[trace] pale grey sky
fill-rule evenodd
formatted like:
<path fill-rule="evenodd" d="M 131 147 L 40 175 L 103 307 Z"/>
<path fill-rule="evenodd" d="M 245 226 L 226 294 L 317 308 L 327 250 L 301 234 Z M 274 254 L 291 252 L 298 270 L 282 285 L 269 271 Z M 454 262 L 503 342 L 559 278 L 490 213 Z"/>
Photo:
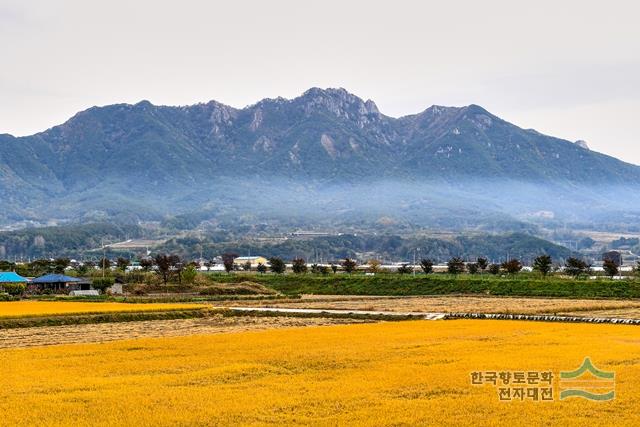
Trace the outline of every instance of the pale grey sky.
<path fill-rule="evenodd" d="M 384 113 L 395 117 L 418 112 L 433 104 L 458 106 L 476 103 L 516 125 L 572 140 L 583 139 L 594 149 L 640 165 L 636 123 L 640 107 L 640 2 L 613 0 L 605 2 L 569 0 L 513 1 L 503 0 L 467 1 L 361 1 L 245 0 L 221 1 L 103 0 L 0 0 L 0 133 L 26 135 L 46 129 L 91 106 L 147 99 L 156 104 L 181 105 L 214 100 L 240 108 L 266 97 L 295 97 L 310 87 L 343 87 L 359 96 L 373 99 Z"/>

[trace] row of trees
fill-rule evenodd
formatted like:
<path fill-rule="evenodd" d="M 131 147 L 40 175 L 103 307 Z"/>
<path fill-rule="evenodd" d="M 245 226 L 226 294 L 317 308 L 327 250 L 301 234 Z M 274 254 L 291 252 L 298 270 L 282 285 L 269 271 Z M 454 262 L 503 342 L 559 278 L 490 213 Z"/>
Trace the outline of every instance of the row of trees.
<path fill-rule="evenodd" d="M 22 276 L 35 277 L 51 273 L 62 274 L 70 268 L 78 275 L 82 276 L 89 275 L 97 269 L 102 269 L 109 270 L 112 266 L 123 272 L 131 263 L 129 259 L 120 257 L 113 262 L 105 257 L 97 261 L 73 262 L 68 258 L 44 259 L 38 259 L 28 263 L 22 263 L 18 264 L 3 260 L 0 260 L 0 271 L 14 271 Z"/>
<path fill-rule="evenodd" d="M 90 261 L 72 265 L 69 259 L 61 258 L 50 260 L 36 260 L 27 264 L 16 264 L 0 260 L 0 271 L 14 271 L 25 276 L 37 276 L 49 273 L 63 273 L 71 266 L 78 275 L 84 276 L 88 274 L 97 275 L 101 271 L 111 271 L 112 267 L 124 273 L 131 264 L 129 259 L 119 257 L 113 262 L 105 257 L 95 263 Z M 172 254 L 159 254 L 154 257 L 141 258 L 139 262 L 140 269 L 145 272 L 156 271 L 165 285 L 171 281 L 184 282 L 192 282 L 197 273 L 196 263 L 184 263 L 179 256 Z M 521 271 L 523 266 L 519 260 L 514 258 L 499 264 L 491 263 L 484 257 L 480 257 L 474 262 L 465 262 L 461 257 L 453 257 L 447 263 L 447 273 L 456 275 L 466 273 L 474 275 L 486 273 L 497 275 L 502 273 L 515 274 Z M 310 273 L 327 275 L 331 272 L 335 273 L 340 269 L 350 274 L 357 270 L 358 265 L 355 260 L 348 258 L 339 263 L 333 263 L 328 266 L 316 264 L 309 266 L 303 258 L 294 258 L 292 262 L 292 271 L 296 274 Z M 563 272 L 575 277 L 588 274 L 591 270 L 591 265 L 580 259 L 572 257 L 565 260 Z M 533 269 L 545 276 L 560 268 L 549 255 L 540 255 L 534 259 Z M 282 275 L 286 270 L 286 265 L 282 258 L 272 257 L 267 265 L 258 264 L 256 270 L 260 273 L 271 272 Z M 606 274 L 611 277 L 619 274 L 619 267 L 614 260 L 606 259 L 603 265 Z M 237 268 L 234 260 L 236 256 L 232 254 L 224 254 L 222 258 L 226 272 L 230 272 Z M 430 259 L 421 259 L 419 265 L 423 273 L 430 274 L 434 272 L 434 262 Z M 377 273 L 381 271 L 381 262 L 375 259 L 367 262 L 366 267 L 367 271 Z M 406 263 L 399 266 L 397 270 L 398 274 L 410 274 L 414 272 L 413 267 Z M 246 263 L 242 268 L 247 271 L 251 270 L 251 263 Z M 636 270 L 640 272 L 640 261 Z"/>
<path fill-rule="evenodd" d="M 148 257 L 140 259 L 139 263 L 141 272 L 155 272 L 161 279 L 165 286 L 170 282 L 177 282 L 178 284 L 187 283 L 193 283 L 197 275 L 197 265 L 193 262 L 184 262 L 178 255 L 172 254 L 158 254 L 154 257 Z M 125 271 L 130 264 L 129 260 L 118 258 L 116 261 L 117 270 L 121 271 Z M 105 264 L 105 268 L 111 267 Z"/>
<path fill-rule="evenodd" d="M 35 277 L 50 273 L 62 274 L 70 265 L 70 260 L 66 258 L 59 258 L 54 260 L 44 259 L 35 260 L 26 264 L 16 264 L 5 260 L 0 261 L 0 271 L 14 271 L 22 276 Z"/>
<path fill-rule="evenodd" d="M 487 272 L 494 275 L 504 272 L 508 274 L 515 274 L 521 271 L 523 266 L 520 260 L 513 258 L 500 264 L 490 264 L 486 258 L 480 257 L 474 262 L 465 263 L 460 257 L 454 257 L 447 262 L 447 271 L 451 274 L 460 274 L 466 272 L 470 274 L 475 274 Z M 591 265 L 580 259 L 574 257 L 570 257 L 565 260 L 563 272 L 571 276 L 576 277 L 590 273 L 591 269 Z M 554 264 L 550 255 L 540 255 L 534 259 L 532 267 L 536 271 L 546 276 L 555 270 L 560 270 L 559 266 Z M 606 259 L 603 266 L 606 274 L 612 277 L 619 273 L 619 266 L 612 260 Z M 425 274 L 429 274 L 433 272 L 433 267 L 434 263 L 428 259 L 421 259 L 420 266 Z M 638 265 L 640 268 L 640 261 Z"/>
<path fill-rule="evenodd" d="M 517 259 L 513 258 L 500 264 L 489 264 L 487 259 L 482 257 L 478 258 L 475 262 L 465 263 L 461 258 L 455 257 L 448 261 L 447 265 L 447 269 L 450 274 L 460 274 L 466 272 L 473 274 L 487 272 L 495 275 L 505 272 L 509 274 L 514 274 L 520 272 L 523 267 L 522 263 Z M 574 277 L 589 274 L 592 266 L 583 260 L 574 257 L 570 257 L 565 260 L 563 271 L 564 273 Z M 550 255 L 540 255 L 534 259 L 532 267 L 536 271 L 546 276 L 552 272 L 560 269 L 559 265 L 554 264 L 553 260 Z M 605 259 L 603 265 L 604 271 L 608 276 L 613 277 L 619 273 L 619 265 L 613 260 L 609 259 Z M 425 274 L 433 273 L 433 262 L 428 259 L 423 259 L 420 263 L 421 268 Z M 640 271 L 640 263 L 639 261 L 637 270 Z"/>
<path fill-rule="evenodd" d="M 161 277 L 164 285 L 166 286 L 169 281 L 176 281 L 180 284 L 184 283 L 192 283 L 197 275 L 196 264 L 192 262 L 188 263 L 184 263 L 179 256 L 171 254 L 159 254 L 152 258 L 147 258 L 140 261 L 141 269 L 148 271 L 154 268 Z"/>
<path fill-rule="evenodd" d="M 461 257 L 453 257 L 447 263 L 447 273 L 456 275 L 466 273 L 473 275 L 487 273 L 494 275 L 503 274 L 516 274 L 524 268 L 520 260 L 513 258 L 500 264 L 490 263 L 487 258 L 480 257 L 474 262 L 465 262 Z M 309 271 L 316 274 L 328 274 L 330 270 L 335 274 L 340 266 L 347 273 L 353 273 L 358 267 L 357 262 L 349 258 L 338 264 L 332 264 L 328 267 L 322 265 L 314 264 L 309 268 L 305 260 L 301 258 L 294 258 L 292 262 L 292 271 L 296 274 L 303 274 Z M 591 265 L 583 260 L 573 257 L 565 259 L 563 270 L 565 274 L 576 277 L 591 273 Z M 532 266 L 534 270 L 545 276 L 560 269 L 560 265 L 554 264 L 551 255 L 541 255 L 535 258 Z M 284 261 L 277 257 L 271 257 L 269 261 L 269 267 L 258 263 L 257 272 L 264 273 L 270 269 L 273 273 L 281 274 L 285 272 L 286 268 Z M 612 260 L 606 259 L 603 266 L 606 274 L 611 277 L 619 274 L 619 266 Z M 434 262 L 429 259 L 422 259 L 419 264 L 423 274 L 430 274 L 434 272 Z M 369 272 L 376 273 L 381 271 L 381 263 L 377 260 L 371 260 L 366 263 L 366 268 Z M 413 267 L 408 264 L 401 264 L 396 271 L 400 274 L 410 274 L 414 272 Z M 231 259 L 228 266 L 225 260 L 225 266 L 229 273 L 233 268 L 233 259 Z M 250 270 L 250 263 L 244 270 Z M 640 261 L 637 268 L 640 270 Z"/>
<path fill-rule="evenodd" d="M 332 264 L 329 266 L 317 264 L 307 265 L 306 261 L 302 258 L 296 258 L 292 260 L 292 271 L 297 274 L 303 274 L 309 272 L 316 274 L 321 274 L 325 275 L 331 272 L 336 273 L 340 267 L 346 272 L 351 273 L 355 271 L 357 267 L 357 262 L 348 258 L 338 264 Z M 272 257 L 268 259 L 268 266 L 261 263 L 257 263 L 256 270 L 263 274 L 269 271 L 278 274 L 283 274 L 286 270 L 286 263 L 281 257 Z M 226 254 L 222 256 L 226 273 L 229 273 L 238 267 L 234 262 L 235 258 Z M 253 268 L 250 262 L 246 262 L 242 267 L 243 270 L 249 271 Z"/>

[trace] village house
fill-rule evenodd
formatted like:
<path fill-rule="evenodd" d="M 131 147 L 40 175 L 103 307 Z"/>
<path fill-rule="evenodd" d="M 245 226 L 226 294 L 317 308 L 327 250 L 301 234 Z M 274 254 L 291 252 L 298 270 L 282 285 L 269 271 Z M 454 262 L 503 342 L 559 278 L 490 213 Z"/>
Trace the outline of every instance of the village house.
<path fill-rule="evenodd" d="M 3 285 L 26 284 L 28 280 L 14 272 L 0 272 L 0 293 L 5 291 Z"/>
<path fill-rule="evenodd" d="M 37 293 L 49 292 L 59 294 L 68 294 L 73 291 L 87 290 L 91 290 L 91 286 L 88 281 L 74 277 L 58 274 L 49 274 L 33 279 L 30 284 L 30 291 Z"/>

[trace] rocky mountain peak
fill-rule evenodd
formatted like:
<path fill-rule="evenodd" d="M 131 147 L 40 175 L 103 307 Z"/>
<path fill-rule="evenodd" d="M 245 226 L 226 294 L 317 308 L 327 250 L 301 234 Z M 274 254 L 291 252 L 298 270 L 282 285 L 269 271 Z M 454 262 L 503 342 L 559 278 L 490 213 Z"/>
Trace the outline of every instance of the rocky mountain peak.
<path fill-rule="evenodd" d="M 583 140 L 578 140 L 574 142 L 574 144 L 584 149 L 589 150 L 589 147 L 587 142 Z"/>
<path fill-rule="evenodd" d="M 135 108 L 146 109 L 153 108 L 154 106 L 150 101 L 146 100 L 142 100 L 140 101 L 134 105 Z"/>
<path fill-rule="evenodd" d="M 374 101 L 373 101 L 369 99 L 365 102 L 365 107 L 367 115 L 368 114 L 380 114 L 380 112 L 377 106 Z"/>
<path fill-rule="evenodd" d="M 337 117 L 347 120 L 353 120 L 357 122 L 360 127 L 379 119 L 380 113 L 375 103 L 371 100 L 364 101 L 364 100 L 342 88 L 330 88 L 326 89 L 316 88 L 311 88 L 300 97 L 292 101 L 301 101 L 306 114 L 310 115 L 319 108 L 327 109 Z"/>

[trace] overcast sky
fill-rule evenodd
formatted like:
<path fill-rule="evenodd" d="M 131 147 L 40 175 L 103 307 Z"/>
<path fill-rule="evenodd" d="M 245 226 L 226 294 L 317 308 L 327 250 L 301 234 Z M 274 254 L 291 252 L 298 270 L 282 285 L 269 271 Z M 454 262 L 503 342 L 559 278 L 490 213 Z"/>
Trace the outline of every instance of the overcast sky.
<path fill-rule="evenodd" d="M 156 104 L 181 105 L 214 100 L 240 108 L 266 97 L 295 97 L 310 87 L 343 87 L 363 98 L 373 99 L 383 113 L 396 117 L 421 111 L 432 104 L 461 106 L 474 103 L 515 124 L 571 140 L 584 139 L 594 149 L 640 165 L 637 124 L 640 107 L 640 3 L 636 1 L 496 1 L 377 1 L 229 0 L 223 1 L 91 0 L 0 0 L 0 132 L 23 136 L 44 130 L 91 106 L 147 99 Z"/>

